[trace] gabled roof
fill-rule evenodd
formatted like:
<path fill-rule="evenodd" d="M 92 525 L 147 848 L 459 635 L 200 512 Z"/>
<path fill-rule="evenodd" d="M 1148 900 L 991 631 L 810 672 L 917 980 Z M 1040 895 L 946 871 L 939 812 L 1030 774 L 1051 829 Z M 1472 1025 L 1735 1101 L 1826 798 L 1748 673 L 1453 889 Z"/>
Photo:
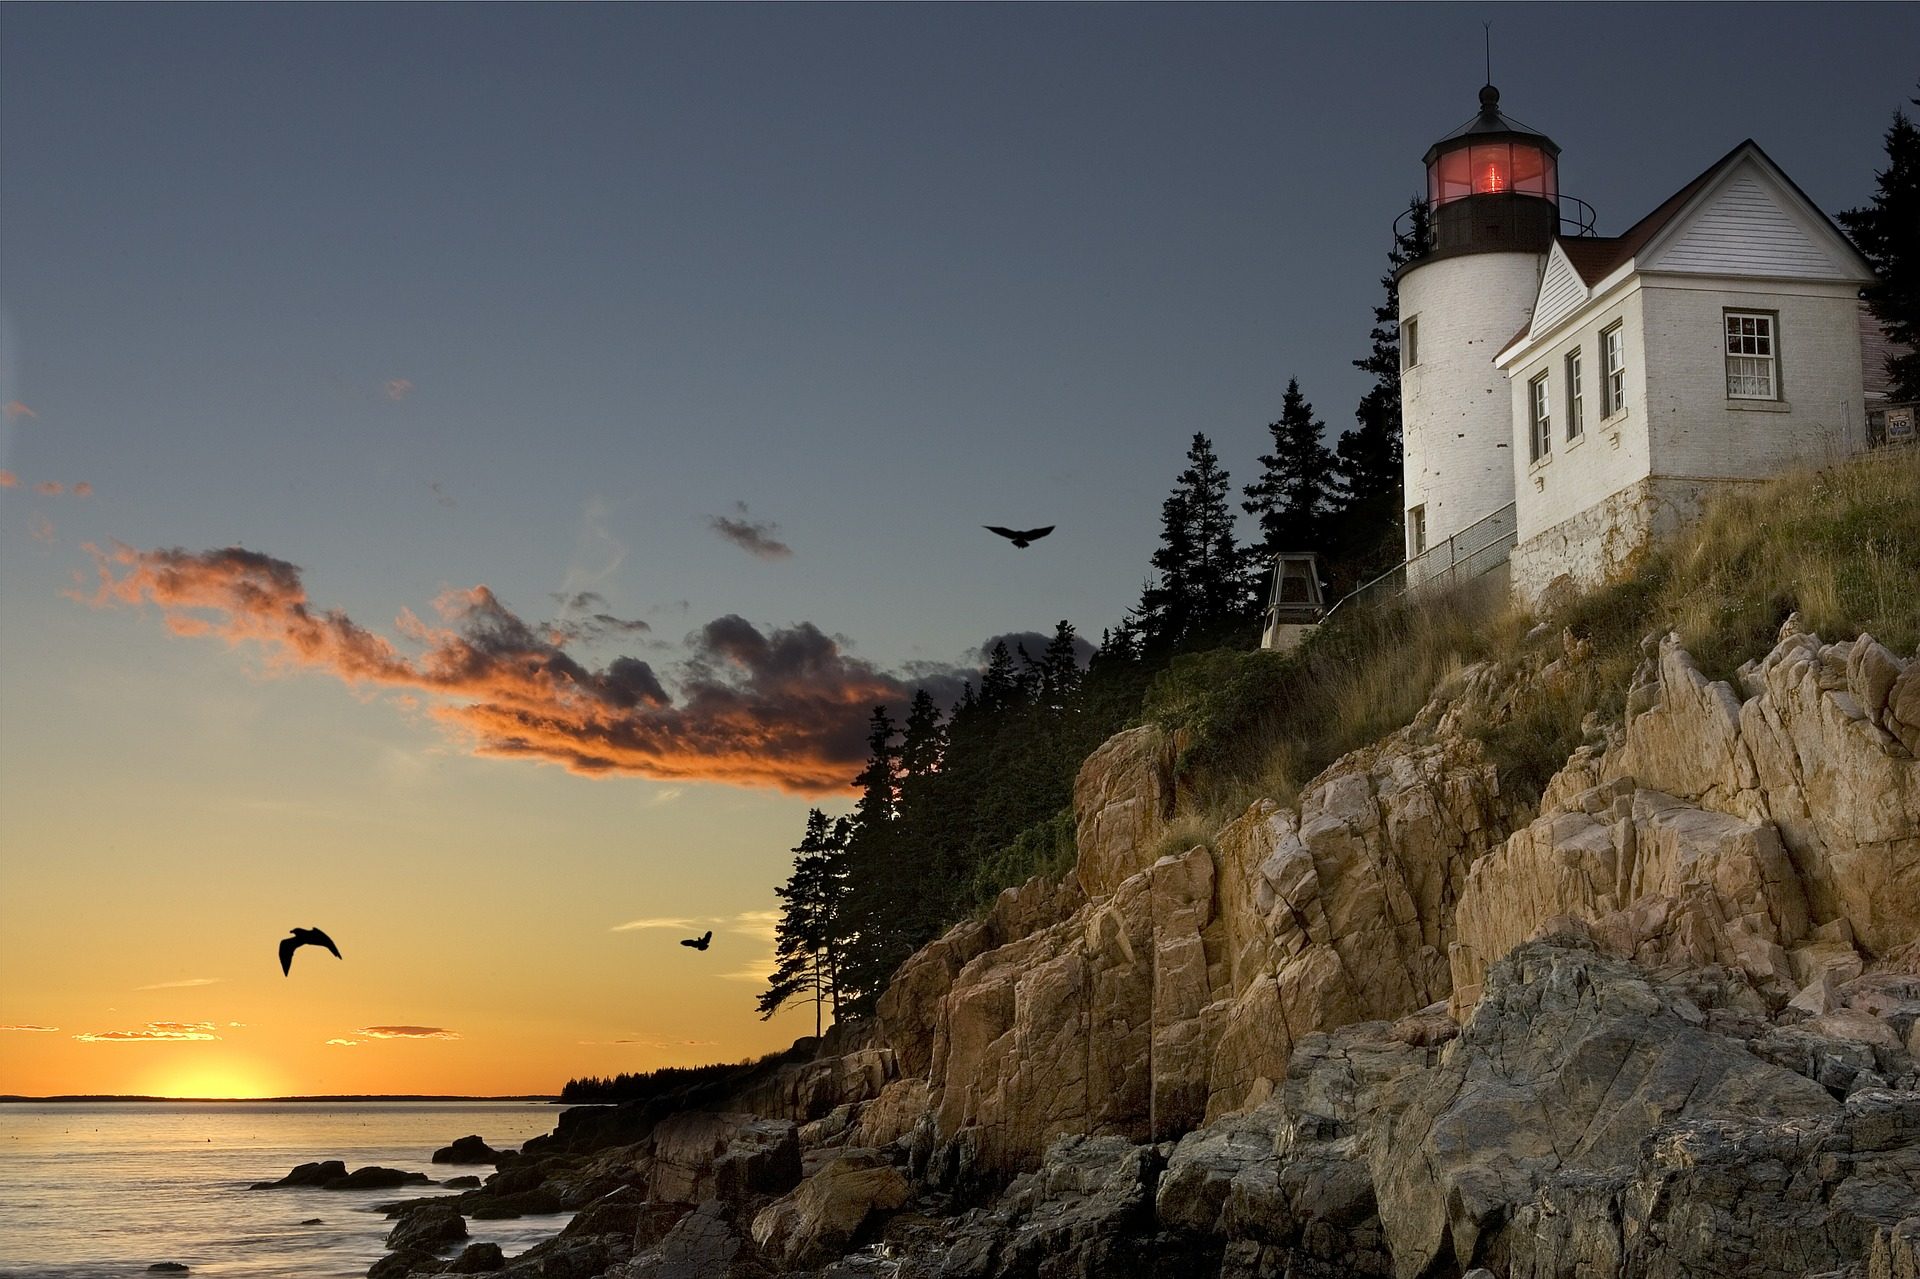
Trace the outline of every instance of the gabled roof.
<path fill-rule="evenodd" d="M 1671 227 L 1729 170 L 1750 154 L 1828 228 L 1868 276 L 1872 271 L 1840 227 L 1750 138 L 1742 141 L 1617 237 L 1558 237 L 1555 243 L 1590 290 L 1632 260 Z M 1495 354 L 1496 361 L 1523 342 L 1532 330 L 1532 318 Z"/>

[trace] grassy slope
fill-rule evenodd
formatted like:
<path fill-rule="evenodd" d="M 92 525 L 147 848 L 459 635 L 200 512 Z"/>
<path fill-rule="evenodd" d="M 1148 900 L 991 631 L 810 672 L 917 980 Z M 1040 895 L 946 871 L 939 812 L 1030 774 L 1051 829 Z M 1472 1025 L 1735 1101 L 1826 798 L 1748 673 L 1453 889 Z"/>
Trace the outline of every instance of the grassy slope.
<path fill-rule="evenodd" d="M 1486 580 L 1416 604 L 1343 612 L 1293 654 L 1214 652 L 1183 658 L 1157 682 L 1147 698 L 1146 717 L 1182 735 L 1181 779 L 1205 817 L 1228 815 L 1259 794 L 1291 802 L 1303 785 L 1335 759 L 1406 724 L 1444 678 L 1472 661 L 1494 660 L 1517 676 L 1566 651 L 1569 635 L 1583 654 L 1550 689 L 1526 684 L 1498 720 L 1471 724 L 1508 782 L 1533 799 L 1581 739 L 1580 723 L 1589 712 L 1617 721 L 1644 637 L 1676 630 L 1710 678 L 1724 678 L 1771 647 L 1779 624 L 1792 612 L 1829 642 L 1869 632 L 1895 652 L 1912 653 L 1920 642 L 1920 450 L 1904 449 L 1821 470 L 1792 473 L 1714 503 L 1697 523 L 1672 540 L 1643 553 L 1617 580 L 1556 608 L 1543 632 Z"/>

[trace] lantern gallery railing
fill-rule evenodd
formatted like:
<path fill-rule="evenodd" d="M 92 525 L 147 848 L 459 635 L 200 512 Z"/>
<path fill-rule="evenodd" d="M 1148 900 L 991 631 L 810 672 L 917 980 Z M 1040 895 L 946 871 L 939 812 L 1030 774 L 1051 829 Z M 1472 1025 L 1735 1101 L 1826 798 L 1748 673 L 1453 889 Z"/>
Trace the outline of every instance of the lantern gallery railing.
<path fill-rule="evenodd" d="M 1517 540 L 1516 504 L 1510 503 L 1355 589 L 1327 610 L 1328 618 L 1343 607 L 1379 603 L 1471 580 L 1506 563 Z"/>
<path fill-rule="evenodd" d="M 1556 206 L 1558 219 L 1558 234 L 1567 237 L 1590 237 L 1596 234 L 1597 214 L 1593 207 L 1583 200 L 1562 194 L 1554 197 L 1543 197 Z M 1396 243 L 1410 234 L 1413 228 L 1412 220 L 1417 211 L 1429 220 L 1429 226 L 1436 206 L 1430 200 L 1404 210 L 1392 225 Z M 1430 242 L 1421 248 L 1419 256 L 1433 248 L 1429 231 Z"/>

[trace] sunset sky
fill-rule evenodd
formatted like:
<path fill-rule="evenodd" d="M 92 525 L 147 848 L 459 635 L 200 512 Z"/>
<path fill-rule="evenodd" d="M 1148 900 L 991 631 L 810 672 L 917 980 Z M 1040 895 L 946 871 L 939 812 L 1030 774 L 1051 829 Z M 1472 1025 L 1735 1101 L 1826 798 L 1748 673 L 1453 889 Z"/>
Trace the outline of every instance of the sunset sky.
<path fill-rule="evenodd" d="M 1503 107 L 1561 144 L 1561 181 L 1614 234 L 1749 135 L 1830 212 L 1867 199 L 1891 112 L 1915 94 L 1920 6 L 1614 7 L 5 6 L 0 29 L 0 1093 L 552 1092 L 569 1076 L 745 1057 L 812 1031 L 810 1009 L 758 1021 L 776 899 L 810 802 L 843 812 L 869 706 L 929 681 L 947 701 L 990 637 L 1073 623 L 1094 639 L 1138 598 L 1164 496 L 1197 429 L 1244 483 L 1291 376 L 1335 431 L 1350 423 L 1392 220 L 1421 184 L 1424 149 L 1474 113 L 1488 15 Z M 307 948 L 283 978 L 274 945 L 295 924 L 329 931 L 345 959 Z M 1024 552 L 980 530 L 982 523 L 1060 526 Z M 706 954 L 674 944 L 712 927 Z"/>

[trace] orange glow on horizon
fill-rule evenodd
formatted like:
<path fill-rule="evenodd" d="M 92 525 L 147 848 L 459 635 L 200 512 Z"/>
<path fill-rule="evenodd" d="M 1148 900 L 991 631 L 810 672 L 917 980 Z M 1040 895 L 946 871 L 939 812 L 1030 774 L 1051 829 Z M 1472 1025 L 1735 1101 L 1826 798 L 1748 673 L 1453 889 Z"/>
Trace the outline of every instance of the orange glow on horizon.
<path fill-rule="evenodd" d="M 256 1066 L 252 1061 L 242 1060 L 217 1063 L 182 1063 L 161 1069 L 147 1077 L 154 1082 L 138 1091 L 147 1095 L 177 1099 L 254 1099 L 278 1096 L 298 1095 L 300 1089 L 287 1087 L 285 1080 Z"/>

